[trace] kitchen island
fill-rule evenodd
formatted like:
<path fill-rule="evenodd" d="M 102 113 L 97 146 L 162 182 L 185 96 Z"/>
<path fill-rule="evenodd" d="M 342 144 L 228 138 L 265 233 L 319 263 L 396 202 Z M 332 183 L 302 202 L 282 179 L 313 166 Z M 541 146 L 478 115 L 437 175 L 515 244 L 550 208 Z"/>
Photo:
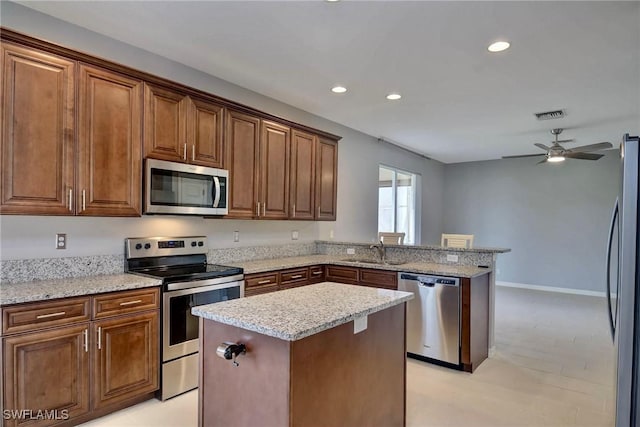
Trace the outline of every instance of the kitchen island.
<path fill-rule="evenodd" d="M 223 425 L 244 426 L 268 425 L 273 426 L 344 426 L 367 425 L 403 426 L 405 422 L 406 391 L 405 358 L 405 302 L 413 298 L 412 293 L 326 282 L 318 284 L 193 308 L 192 313 L 200 317 L 200 359 L 199 426 Z M 218 356 L 216 349 L 230 345 L 223 343 L 244 344 L 247 352 L 234 358 L 237 364 Z"/>

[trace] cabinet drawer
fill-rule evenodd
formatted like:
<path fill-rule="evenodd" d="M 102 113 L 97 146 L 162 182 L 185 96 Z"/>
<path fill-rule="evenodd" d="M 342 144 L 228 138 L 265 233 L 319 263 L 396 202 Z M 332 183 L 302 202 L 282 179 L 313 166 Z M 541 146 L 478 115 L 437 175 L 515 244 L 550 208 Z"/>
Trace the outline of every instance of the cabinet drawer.
<path fill-rule="evenodd" d="M 269 285 L 257 286 L 249 289 L 245 289 L 245 297 L 272 292 L 279 291 L 277 283 L 276 285 Z"/>
<path fill-rule="evenodd" d="M 280 272 L 280 284 L 285 286 L 298 284 L 301 285 L 306 283 L 299 283 L 301 282 L 307 282 L 309 277 L 309 268 L 303 268 L 301 269 L 287 270 Z"/>
<path fill-rule="evenodd" d="M 325 280 L 324 273 L 324 267 L 322 266 L 311 266 L 309 269 L 309 282 L 312 283 L 317 283 L 322 282 Z"/>
<path fill-rule="evenodd" d="M 255 275 L 250 275 L 245 277 L 245 294 L 248 289 L 265 286 L 274 285 L 278 285 L 278 272 L 270 272 L 270 273 Z"/>
<path fill-rule="evenodd" d="M 69 298 L 43 302 L 19 304 L 2 308 L 2 335 L 40 329 L 55 326 L 69 324 L 82 321 L 88 321 L 90 317 L 89 302 L 89 297 L 81 297 L 77 298 Z"/>
<path fill-rule="evenodd" d="M 359 276 L 358 272 L 358 268 L 345 267 L 337 266 L 326 266 L 326 280 L 341 283 L 354 284 L 358 284 Z"/>
<path fill-rule="evenodd" d="M 98 295 L 93 298 L 93 318 L 97 319 L 124 314 L 129 313 L 159 308 L 160 293 L 159 288 L 148 288 L 146 289 L 120 292 Z"/>
<path fill-rule="evenodd" d="M 393 272 L 373 269 L 360 269 L 360 283 L 361 285 L 391 289 L 397 289 L 397 273 Z"/>

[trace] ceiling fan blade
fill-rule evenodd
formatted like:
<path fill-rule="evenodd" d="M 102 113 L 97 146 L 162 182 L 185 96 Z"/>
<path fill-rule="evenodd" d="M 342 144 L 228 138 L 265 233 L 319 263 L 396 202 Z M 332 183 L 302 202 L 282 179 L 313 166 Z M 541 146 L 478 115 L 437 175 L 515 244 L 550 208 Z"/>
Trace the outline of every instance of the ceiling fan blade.
<path fill-rule="evenodd" d="M 503 159 L 510 158 L 520 158 L 531 157 L 546 156 L 546 153 L 540 153 L 542 154 L 538 154 L 520 155 L 506 156 L 502 156 Z"/>
<path fill-rule="evenodd" d="M 613 147 L 611 143 L 607 142 L 601 142 L 603 143 L 599 143 L 582 146 L 576 147 L 566 151 L 573 152 L 588 152 L 602 150 L 606 149 L 611 148 Z"/>
<path fill-rule="evenodd" d="M 558 143 L 571 143 L 575 141 L 575 139 L 563 139 L 565 140 L 561 140 L 555 141 Z"/>
<path fill-rule="evenodd" d="M 546 151 L 549 151 L 550 149 L 551 148 L 546 146 L 546 145 L 539 143 L 535 143 L 534 145 Z"/>
<path fill-rule="evenodd" d="M 570 158 L 588 160 L 597 160 L 604 156 L 603 154 L 597 154 L 581 152 L 569 152 L 564 154 L 565 157 Z"/>
<path fill-rule="evenodd" d="M 547 158 L 546 158 L 542 160 L 537 163 L 538 164 L 546 163 L 547 162 Z"/>

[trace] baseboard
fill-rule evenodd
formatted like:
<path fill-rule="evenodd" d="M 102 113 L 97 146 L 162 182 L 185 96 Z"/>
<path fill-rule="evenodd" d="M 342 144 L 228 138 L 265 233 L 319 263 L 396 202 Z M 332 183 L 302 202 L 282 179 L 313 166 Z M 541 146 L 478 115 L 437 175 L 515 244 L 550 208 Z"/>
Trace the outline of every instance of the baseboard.
<path fill-rule="evenodd" d="M 584 295 L 587 296 L 606 297 L 605 292 L 585 290 L 557 287 L 537 285 L 520 283 L 500 281 L 496 281 L 496 286 L 501 286 L 506 287 L 528 289 L 542 291 L 563 293 L 570 294 Z"/>

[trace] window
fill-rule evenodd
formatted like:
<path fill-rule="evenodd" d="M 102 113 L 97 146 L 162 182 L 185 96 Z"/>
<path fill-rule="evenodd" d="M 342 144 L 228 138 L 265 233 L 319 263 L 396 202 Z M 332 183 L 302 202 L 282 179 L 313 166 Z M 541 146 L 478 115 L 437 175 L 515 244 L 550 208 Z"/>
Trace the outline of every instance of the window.
<path fill-rule="evenodd" d="M 386 166 L 379 166 L 378 226 L 378 232 L 405 232 L 405 243 L 410 244 L 418 243 L 416 240 L 416 209 L 417 187 L 418 175 Z"/>

